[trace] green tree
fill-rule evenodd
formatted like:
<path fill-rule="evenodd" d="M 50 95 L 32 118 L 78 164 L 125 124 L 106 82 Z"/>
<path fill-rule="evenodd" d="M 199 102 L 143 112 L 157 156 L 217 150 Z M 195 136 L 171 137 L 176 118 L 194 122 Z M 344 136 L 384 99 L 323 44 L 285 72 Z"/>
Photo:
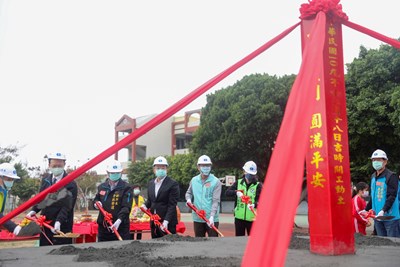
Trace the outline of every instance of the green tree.
<path fill-rule="evenodd" d="M 387 45 L 381 45 L 379 49 L 372 49 L 368 50 L 364 47 L 360 48 L 359 57 L 347 66 L 346 84 L 350 151 L 351 168 L 352 180 L 356 182 L 361 181 L 369 181 L 370 176 L 373 171 L 369 158 L 374 150 L 379 148 L 383 150 L 388 154 L 389 160 L 388 168 L 397 172 L 399 169 L 400 151 L 398 147 L 400 143 L 400 51 Z"/>
<path fill-rule="evenodd" d="M 251 160 L 255 161 L 259 167 L 260 179 L 264 178 L 284 112 L 289 93 L 296 75 L 286 75 L 282 77 L 271 76 L 267 74 L 254 74 L 245 77 L 233 85 L 207 96 L 207 103 L 202 112 L 200 128 L 195 132 L 191 147 L 195 155 L 208 154 L 214 162 L 214 169 L 235 168 L 240 169 L 246 161 Z"/>
<path fill-rule="evenodd" d="M 152 157 L 142 161 L 131 162 L 128 167 L 127 174 L 129 183 L 133 185 L 138 185 L 142 187 L 147 187 L 147 184 L 149 180 L 153 177 L 154 177 L 152 166 L 155 158 L 153 157 Z"/>
<path fill-rule="evenodd" d="M 78 201 L 80 205 L 79 208 L 82 207 L 87 211 L 88 209 L 88 199 L 94 197 L 97 191 L 97 184 L 100 183 L 104 176 L 100 175 L 98 175 L 96 171 L 89 171 L 79 176 L 75 181 L 77 182 L 78 188 Z"/>

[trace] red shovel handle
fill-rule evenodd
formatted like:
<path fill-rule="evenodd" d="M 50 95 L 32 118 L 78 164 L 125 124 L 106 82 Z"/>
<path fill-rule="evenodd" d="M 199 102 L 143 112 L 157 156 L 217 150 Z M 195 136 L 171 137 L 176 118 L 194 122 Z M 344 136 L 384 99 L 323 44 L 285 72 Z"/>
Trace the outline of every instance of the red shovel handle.
<path fill-rule="evenodd" d="M 112 214 L 106 211 L 105 210 L 102 206 L 101 202 L 97 201 L 95 203 L 98 208 L 103 215 L 105 220 L 107 223 L 111 228 L 116 236 L 117 236 L 118 240 L 123 241 L 123 240 L 116 228 L 113 225 L 112 218 Z"/>
<path fill-rule="evenodd" d="M 206 218 L 205 213 L 204 211 L 200 211 L 196 208 L 194 204 L 190 203 L 187 203 L 188 207 L 192 209 L 197 215 L 209 225 L 210 225 L 210 223 L 208 219 Z M 222 237 L 224 237 L 224 235 L 217 229 L 213 223 L 210 227 L 215 231 Z"/>
<path fill-rule="evenodd" d="M 147 210 L 141 207 L 139 208 L 150 217 L 150 220 L 152 220 L 156 226 L 157 226 L 163 231 L 167 234 L 171 234 L 171 232 L 165 227 L 161 224 L 159 220 L 161 219 L 158 214 L 152 214 L 147 208 Z"/>

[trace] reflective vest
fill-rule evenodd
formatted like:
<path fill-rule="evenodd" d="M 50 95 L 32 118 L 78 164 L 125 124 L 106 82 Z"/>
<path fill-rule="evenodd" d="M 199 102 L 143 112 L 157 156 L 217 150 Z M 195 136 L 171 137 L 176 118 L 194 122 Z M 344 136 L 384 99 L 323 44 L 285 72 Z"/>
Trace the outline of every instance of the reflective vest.
<path fill-rule="evenodd" d="M 3 212 L 5 208 L 5 204 L 7 195 L 7 190 L 1 186 L 0 187 L 0 213 L 2 213 Z"/>
<path fill-rule="evenodd" d="M 242 202 L 241 198 L 237 197 L 237 201 L 235 209 L 235 218 L 243 220 L 252 222 L 253 221 L 255 216 L 254 215 L 252 211 L 248 208 L 246 204 Z M 237 184 L 237 188 L 238 192 L 239 190 L 243 192 L 243 194 L 250 197 L 251 203 L 255 204 L 256 190 L 259 183 L 258 181 L 256 184 L 252 183 L 247 190 L 247 185 L 244 179 L 239 179 Z"/>

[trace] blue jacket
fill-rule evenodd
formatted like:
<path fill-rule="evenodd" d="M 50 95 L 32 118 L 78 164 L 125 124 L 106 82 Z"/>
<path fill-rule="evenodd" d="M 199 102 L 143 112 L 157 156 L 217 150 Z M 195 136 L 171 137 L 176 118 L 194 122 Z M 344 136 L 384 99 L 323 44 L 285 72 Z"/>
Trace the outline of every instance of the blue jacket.
<path fill-rule="evenodd" d="M 194 201 L 193 203 L 198 210 L 203 210 L 206 212 L 206 216 L 207 220 L 212 214 L 214 217 L 214 222 L 219 222 L 219 208 L 221 189 L 221 183 L 218 178 L 217 178 L 211 173 L 203 183 L 202 179 L 200 174 L 192 178 L 188 192 L 191 188 Z M 195 222 L 205 222 L 194 212 L 192 212 L 192 217 Z M 212 210 L 213 202 L 217 207 L 216 212 L 213 214 Z"/>
<path fill-rule="evenodd" d="M 385 212 L 385 215 L 394 216 L 393 220 L 400 219 L 399 203 L 399 199 L 398 195 L 399 191 L 399 181 L 397 177 L 394 173 L 387 169 L 386 169 L 377 177 L 375 172 L 372 176 L 371 185 L 371 199 L 367 206 L 366 210 L 373 209 L 377 213 L 382 210 Z"/>

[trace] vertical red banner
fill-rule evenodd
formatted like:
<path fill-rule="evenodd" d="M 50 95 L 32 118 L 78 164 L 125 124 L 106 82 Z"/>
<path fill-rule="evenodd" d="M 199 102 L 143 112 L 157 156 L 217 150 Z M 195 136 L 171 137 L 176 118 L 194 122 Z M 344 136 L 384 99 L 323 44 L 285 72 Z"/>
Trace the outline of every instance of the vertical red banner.
<path fill-rule="evenodd" d="M 326 26 L 326 35 L 323 56 L 323 74 L 316 82 L 313 94 L 309 96 L 313 101 L 314 114 L 309 118 L 310 126 L 309 147 L 306 157 L 309 214 L 310 236 L 310 252 L 326 255 L 332 255 L 351 254 L 355 253 L 353 228 L 352 223 L 351 190 L 346 105 L 346 99 L 344 77 L 342 34 L 341 24 L 333 22 L 327 17 Z M 311 30 L 312 20 L 302 20 L 302 47 L 307 46 Z"/>

